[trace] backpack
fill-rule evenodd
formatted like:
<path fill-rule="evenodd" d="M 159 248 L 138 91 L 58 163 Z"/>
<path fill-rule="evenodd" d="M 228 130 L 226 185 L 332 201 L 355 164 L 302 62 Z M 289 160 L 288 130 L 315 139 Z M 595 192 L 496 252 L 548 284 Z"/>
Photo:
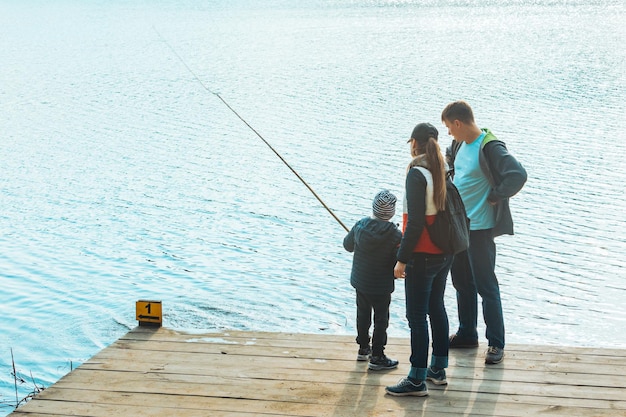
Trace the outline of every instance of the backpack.
<path fill-rule="evenodd" d="M 435 220 L 431 225 L 425 224 L 432 242 L 446 254 L 456 254 L 466 250 L 469 246 L 470 225 L 470 221 L 466 214 L 466 210 L 458 190 L 450 178 L 450 172 L 446 177 L 446 191 L 445 210 L 437 213 Z"/>

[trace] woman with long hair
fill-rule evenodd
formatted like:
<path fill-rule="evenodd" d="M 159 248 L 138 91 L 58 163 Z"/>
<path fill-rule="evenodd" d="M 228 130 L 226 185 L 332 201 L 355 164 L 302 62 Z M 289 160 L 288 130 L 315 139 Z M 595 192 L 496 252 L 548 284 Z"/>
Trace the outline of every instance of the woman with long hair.
<path fill-rule="evenodd" d="M 410 361 L 411 365 L 408 376 L 395 385 L 386 387 L 386 393 L 398 396 L 428 396 L 426 380 L 438 385 L 447 385 L 445 370 L 448 365 L 449 333 L 449 324 L 444 302 L 444 295 L 447 277 L 452 263 L 452 254 L 446 254 L 432 242 L 425 224 L 432 224 L 438 211 L 444 210 L 446 197 L 446 166 L 438 142 L 438 130 L 429 123 L 420 123 L 414 128 L 410 140 L 412 161 L 407 168 L 403 220 L 403 237 L 398 251 L 397 262 L 394 269 L 394 277 L 405 279 L 406 314 L 411 334 L 411 350 Z M 432 353 L 428 367 L 429 341 L 428 315 L 432 329 Z"/>

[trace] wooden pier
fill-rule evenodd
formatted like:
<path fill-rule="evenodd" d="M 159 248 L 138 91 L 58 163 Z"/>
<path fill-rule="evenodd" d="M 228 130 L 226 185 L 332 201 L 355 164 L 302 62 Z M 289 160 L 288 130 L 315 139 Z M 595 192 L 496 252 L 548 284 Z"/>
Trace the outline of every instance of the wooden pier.
<path fill-rule="evenodd" d="M 232 331 L 203 334 L 187 334 L 164 328 L 137 327 L 12 413 L 10 417 L 92 416 L 242 417 L 327 416 L 331 417 L 398 416 L 626 416 L 626 349 L 570 348 L 547 346 L 507 345 L 505 361 L 497 365 L 484 365 L 484 345 L 477 349 L 450 351 L 449 386 L 439 387 L 429 384 L 429 397 L 393 397 L 385 394 L 384 387 L 395 383 L 408 373 L 409 339 L 390 338 L 386 351 L 389 356 L 400 360 L 399 368 L 392 371 L 368 371 L 366 362 L 355 361 L 357 348 L 353 336 Z"/>

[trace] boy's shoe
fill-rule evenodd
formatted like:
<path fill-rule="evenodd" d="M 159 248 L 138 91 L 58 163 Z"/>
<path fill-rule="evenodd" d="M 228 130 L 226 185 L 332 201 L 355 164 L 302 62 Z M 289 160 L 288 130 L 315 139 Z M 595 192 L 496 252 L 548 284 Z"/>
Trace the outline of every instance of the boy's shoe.
<path fill-rule="evenodd" d="M 449 337 L 449 348 L 453 349 L 456 348 L 475 348 L 479 346 L 478 339 L 472 339 L 460 336 L 454 334 Z"/>
<path fill-rule="evenodd" d="M 424 381 L 414 382 L 407 377 L 399 381 L 398 384 L 391 386 L 387 386 L 385 389 L 386 393 L 395 396 L 428 396 L 428 390 L 426 385 Z"/>
<path fill-rule="evenodd" d="M 371 355 L 371 347 L 369 346 L 365 348 L 359 348 L 358 354 L 357 357 L 357 361 L 366 361 L 370 359 Z"/>
<path fill-rule="evenodd" d="M 504 352 L 503 348 L 493 347 L 495 346 L 489 346 L 487 352 L 486 351 L 485 362 L 487 364 L 497 364 L 503 361 L 504 356 Z"/>
<path fill-rule="evenodd" d="M 434 371 L 432 367 L 427 368 L 427 374 L 426 379 L 436 385 L 447 385 L 447 382 L 445 369 L 441 369 L 437 371 Z"/>
<path fill-rule="evenodd" d="M 393 369 L 397 367 L 399 362 L 396 360 L 391 359 L 387 357 L 383 354 L 382 356 L 372 356 L 369 363 L 368 368 L 371 370 L 386 370 Z"/>

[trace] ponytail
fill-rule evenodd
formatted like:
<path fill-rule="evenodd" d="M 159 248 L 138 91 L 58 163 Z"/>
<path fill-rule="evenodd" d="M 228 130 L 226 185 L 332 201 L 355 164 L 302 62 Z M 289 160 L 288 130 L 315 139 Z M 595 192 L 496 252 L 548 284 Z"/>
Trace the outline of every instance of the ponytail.
<path fill-rule="evenodd" d="M 433 178 L 433 198 L 435 206 L 438 211 L 445 211 L 446 189 L 446 169 L 444 160 L 437 139 L 431 135 L 424 144 L 419 144 L 414 140 L 414 148 L 412 148 L 412 155 L 415 159 L 409 164 L 409 169 L 413 166 L 420 165 L 417 156 L 424 158 L 426 166 L 429 170 Z"/>

